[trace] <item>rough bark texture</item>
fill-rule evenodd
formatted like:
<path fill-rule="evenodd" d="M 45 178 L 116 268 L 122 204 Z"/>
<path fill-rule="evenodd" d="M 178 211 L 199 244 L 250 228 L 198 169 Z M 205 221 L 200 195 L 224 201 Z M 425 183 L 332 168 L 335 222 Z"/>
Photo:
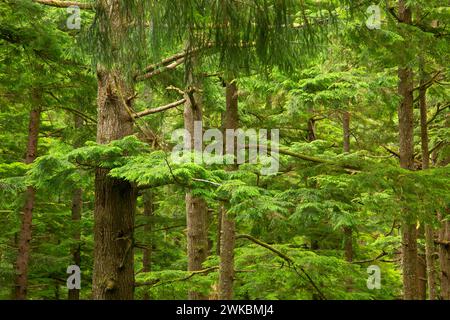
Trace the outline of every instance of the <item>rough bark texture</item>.
<path fill-rule="evenodd" d="M 234 267 L 235 228 L 235 223 L 234 218 L 226 212 L 222 212 L 220 260 L 219 281 L 219 300 L 231 300 L 233 297 Z M 234 81 L 226 85 L 226 111 L 224 119 L 224 129 L 237 129 L 239 124 L 238 107 L 238 91 L 236 83 Z M 237 170 L 237 165 L 233 165 L 228 169 L 233 170 Z"/>
<path fill-rule="evenodd" d="M 32 236 L 32 221 L 35 198 L 35 190 L 32 186 L 28 186 L 25 195 L 25 201 L 22 209 L 21 226 L 19 234 L 18 251 L 15 267 L 15 271 L 16 275 L 15 280 L 15 299 L 22 300 L 26 299 L 27 295 L 28 274 L 28 270 L 30 255 L 30 244 Z M 25 161 L 28 165 L 36 159 L 40 119 L 41 112 L 40 99 L 40 93 L 35 92 L 33 95 L 33 99 L 36 104 L 36 106 L 31 110 L 28 131 L 28 140 Z"/>
<path fill-rule="evenodd" d="M 208 255 L 208 211 L 206 202 L 203 198 L 193 196 L 191 192 L 187 192 L 185 197 L 187 226 L 187 244 L 188 266 L 188 271 L 195 271 L 203 269 L 202 265 Z M 201 97 L 198 93 L 198 84 L 191 70 L 188 79 L 188 83 L 195 91 L 194 93 L 186 94 L 186 100 L 184 112 L 184 123 L 186 131 L 190 133 L 191 140 L 190 144 L 194 151 L 202 152 L 202 145 L 194 145 L 194 121 L 202 121 L 202 110 Z M 189 290 L 188 295 L 189 300 L 206 300 L 207 296 L 193 290 Z"/>
<path fill-rule="evenodd" d="M 93 294 L 94 299 L 122 300 L 133 299 L 134 285 L 133 244 L 134 215 L 136 200 L 136 189 L 128 182 L 109 177 L 107 169 L 97 168 L 95 176 L 94 247 Z M 107 71 L 99 67 L 97 72 L 98 76 L 98 116 L 97 143 L 105 144 L 132 134 L 133 124 L 131 117 L 127 111 L 123 97 L 131 96 L 119 74 L 112 71 Z"/>
<path fill-rule="evenodd" d="M 412 170 L 414 169 L 414 154 L 413 127 L 414 123 L 413 112 L 413 73 L 411 68 L 403 66 L 407 63 L 403 62 L 398 68 L 399 84 L 398 90 L 402 100 L 398 110 L 399 126 L 400 164 L 402 168 Z M 405 208 L 403 213 L 404 217 L 404 222 L 402 226 L 402 243 L 404 300 L 419 299 L 419 292 L 417 244 L 417 233 L 416 226 L 409 210 Z M 406 0 L 399 0 L 398 4 L 399 14 L 398 12 L 399 20 L 403 23 L 408 24 L 412 24 L 412 16 L 410 8 L 406 7 Z"/>
<path fill-rule="evenodd" d="M 441 287 L 440 285 L 441 292 L 441 299 L 446 300 L 450 300 L 450 244 L 449 246 L 450 240 L 450 223 L 447 221 L 441 221 L 441 228 L 439 232 L 439 239 L 440 243 L 439 248 L 440 275 Z"/>

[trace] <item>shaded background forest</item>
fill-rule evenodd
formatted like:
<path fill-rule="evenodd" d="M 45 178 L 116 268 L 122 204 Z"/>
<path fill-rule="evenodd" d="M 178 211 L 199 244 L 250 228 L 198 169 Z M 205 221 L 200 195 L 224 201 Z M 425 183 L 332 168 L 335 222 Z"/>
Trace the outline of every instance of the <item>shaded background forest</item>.
<path fill-rule="evenodd" d="M 369 27 L 375 13 L 367 10 L 372 1 L 248 0 L 80 1 L 80 29 L 69 29 L 68 20 L 77 11 L 68 12 L 69 1 L 0 0 L 0 299 L 421 299 L 450 299 L 449 124 L 449 82 L 448 78 L 450 5 L 438 0 L 380 1 L 380 27 Z M 204 128 L 280 129 L 279 173 L 269 176 L 261 175 L 262 163 L 225 166 L 171 162 L 172 132 L 183 127 L 192 132 L 194 121 L 202 121 Z M 81 290 L 66 289 L 67 269 L 72 264 L 81 268 Z M 378 266 L 381 272 L 381 288 L 369 289 L 367 267 Z"/>

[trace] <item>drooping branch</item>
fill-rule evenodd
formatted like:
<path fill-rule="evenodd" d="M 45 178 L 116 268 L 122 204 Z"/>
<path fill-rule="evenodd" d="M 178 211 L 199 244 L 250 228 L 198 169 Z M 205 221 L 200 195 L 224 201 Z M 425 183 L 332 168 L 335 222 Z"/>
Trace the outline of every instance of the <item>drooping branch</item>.
<path fill-rule="evenodd" d="M 197 275 L 204 275 L 219 269 L 219 267 L 218 266 L 215 266 L 201 270 L 198 270 L 190 272 L 189 273 L 186 277 L 171 280 L 165 281 L 161 281 L 160 279 L 156 279 L 148 282 L 141 282 L 135 283 L 134 287 L 148 286 L 152 287 L 170 284 L 175 282 L 186 281 Z"/>
<path fill-rule="evenodd" d="M 280 148 L 276 150 L 278 153 L 296 158 L 303 160 L 321 164 L 336 165 L 343 168 L 352 173 L 357 172 L 359 172 L 359 168 L 357 168 L 353 166 L 343 164 L 339 164 L 332 161 L 315 157 L 290 151 L 285 149 Z M 259 148 L 260 150 L 265 148 L 267 151 L 268 147 L 269 146 L 261 145 L 250 145 L 246 146 L 247 149 L 252 148 Z"/>
<path fill-rule="evenodd" d="M 60 8 L 67 8 L 72 6 L 76 6 L 80 8 L 81 9 L 93 10 L 95 5 L 93 4 L 95 3 L 86 3 L 74 1 L 51 0 L 32 0 L 36 3 L 42 4 L 43 5 L 55 7 Z"/>
<path fill-rule="evenodd" d="M 166 105 L 155 108 L 145 110 L 134 114 L 134 118 L 140 118 L 148 115 L 157 113 L 161 112 L 174 108 L 183 104 L 187 101 L 186 100 L 185 98 L 182 99 L 177 101 Z"/>
<path fill-rule="evenodd" d="M 325 296 L 312 279 L 308 274 L 302 267 L 297 265 L 293 259 L 285 254 L 266 243 L 249 235 L 245 234 L 236 235 L 236 239 L 245 239 L 249 240 L 254 243 L 267 249 L 274 253 L 287 262 L 290 267 L 300 276 L 302 275 L 297 271 L 297 267 L 304 275 L 313 287 L 318 293 L 322 300 L 326 300 Z"/>

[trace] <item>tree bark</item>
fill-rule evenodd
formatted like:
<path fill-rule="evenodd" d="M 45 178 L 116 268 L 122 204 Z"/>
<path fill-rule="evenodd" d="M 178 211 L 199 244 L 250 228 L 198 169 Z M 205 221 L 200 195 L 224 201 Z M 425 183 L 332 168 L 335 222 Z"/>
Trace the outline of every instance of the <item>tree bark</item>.
<path fill-rule="evenodd" d="M 25 202 L 22 209 L 21 226 L 19 234 L 18 251 L 15 267 L 15 299 L 20 300 L 25 300 L 27 296 L 28 276 L 28 271 L 30 256 L 30 244 L 32 237 L 32 222 L 36 191 L 33 186 L 28 186 L 25 195 Z M 28 140 L 25 161 L 25 163 L 30 164 L 36 159 L 40 121 L 41 109 L 41 93 L 35 89 L 33 93 L 33 100 L 34 106 L 30 113 L 30 117 L 28 129 Z"/>
<path fill-rule="evenodd" d="M 135 189 L 129 182 L 109 177 L 109 170 L 97 167 L 95 177 L 94 245 L 93 295 L 93 299 L 104 300 L 133 300 L 134 288 L 133 237 L 135 207 L 137 194 Z M 124 98 L 132 95 L 119 72 L 111 71 L 98 67 L 98 114 L 97 143 L 104 144 L 120 139 L 133 133 L 133 122 L 125 104 Z"/>
<path fill-rule="evenodd" d="M 425 80 L 424 61 L 422 56 L 420 59 L 420 73 L 421 81 L 420 79 L 419 100 L 420 113 L 421 135 L 422 167 L 423 171 L 429 169 L 430 156 L 429 153 L 429 145 L 428 128 L 427 109 L 426 94 L 427 90 L 425 86 L 426 78 Z M 436 292 L 436 275 L 434 253 L 435 249 L 434 242 L 434 234 L 433 229 L 430 224 L 425 224 L 425 244 L 426 260 L 427 274 L 428 294 L 429 300 L 436 300 L 437 295 Z"/>
<path fill-rule="evenodd" d="M 194 196 L 189 190 L 185 195 L 186 208 L 187 230 L 187 244 L 188 266 L 188 271 L 196 271 L 204 269 L 202 265 L 208 255 L 208 211 L 206 202 L 203 198 Z M 202 108 L 201 97 L 198 91 L 199 84 L 191 69 L 188 75 L 188 85 L 194 89 L 194 93 L 186 94 L 186 100 L 184 112 L 184 123 L 186 132 L 189 133 L 191 139 L 190 145 L 196 152 L 202 152 L 202 145 L 195 145 L 194 132 L 194 125 L 196 121 L 202 121 Z M 188 296 L 189 300 L 207 300 L 206 296 L 194 290 L 188 290 Z M 203 135 L 203 132 L 197 133 Z"/>
<path fill-rule="evenodd" d="M 233 297 L 234 269 L 234 258 L 235 236 L 235 223 L 234 218 L 226 211 L 222 213 L 221 234 L 220 262 L 219 277 L 219 300 L 231 300 Z M 238 89 L 235 81 L 226 84 L 226 110 L 224 120 L 224 129 L 238 129 L 239 122 L 238 107 Z M 235 164 L 230 166 L 229 170 L 237 170 L 238 166 Z M 234 147 L 235 151 L 238 147 Z M 236 141 L 235 142 L 235 146 L 237 146 Z"/>
<path fill-rule="evenodd" d="M 441 243 L 439 246 L 440 275 L 440 288 L 441 293 L 440 295 L 442 300 L 450 300 L 450 245 L 444 243 L 450 243 L 450 222 L 443 220 L 441 216 L 441 228 L 439 232 L 439 239 Z"/>
<path fill-rule="evenodd" d="M 400 166 L 405 169 L 414 170 L 414 143 L 413 128 L 414 124 L 413 111 L 413 73 L 411 68 L 405 66 L 406 62 L 403 61 L 398 68 L 399 84 L 398 90 L 402 100 L 398 108 L 400 157 Z M 414 218 L 407 208 L 404 208 L 404 220 L 402 226 L 403 281 L 404 291 L 404 300 L 419 299 L 419 292 L 417 238 L 417 232 Z M 407 24 L 412 24 L 412 14 L 410 8 L 406 7 L 406 0 L 399 0 L 398 3 L 399 18 L 400 22 Z"/>

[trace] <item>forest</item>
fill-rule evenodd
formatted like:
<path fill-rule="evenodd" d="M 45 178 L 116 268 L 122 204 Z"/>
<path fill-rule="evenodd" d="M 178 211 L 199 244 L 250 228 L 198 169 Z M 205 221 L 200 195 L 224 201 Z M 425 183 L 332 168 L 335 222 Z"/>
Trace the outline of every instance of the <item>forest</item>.
<path fill-rule="evenodd" d="M 450 300 L 450 79 L 450 2 L 435 0 L 0 0 L 0 300 Z"/>

